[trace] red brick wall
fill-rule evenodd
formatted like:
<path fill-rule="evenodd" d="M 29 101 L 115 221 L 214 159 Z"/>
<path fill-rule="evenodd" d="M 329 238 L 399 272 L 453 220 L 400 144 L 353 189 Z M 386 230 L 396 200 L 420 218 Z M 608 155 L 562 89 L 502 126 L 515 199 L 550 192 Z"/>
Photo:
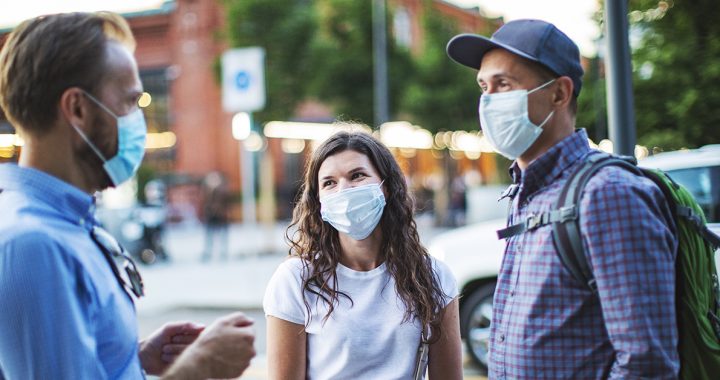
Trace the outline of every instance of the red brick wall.
<path fill-rule="evenodd" d="M 222 31 L 225 16 L 217 0 L 176 0 L 176 9 L 169 14 L 133 17 L 129 20 L 137 41 L 136 57 L 141 70 L 147 68 L 167 67 L 170 79 L 170 110 L 171 129 L 177 136 L 175 172 L 200 176 L 215 170 L 223 172 L 228 178 L 232 189 L 239 189 L 239 163 L 238 143 L 231 136 L 231 115 L 222 111 L 220 87 L 215 72 L 216 62 L 225 48 L 225 44 L 218 38 Z"/>

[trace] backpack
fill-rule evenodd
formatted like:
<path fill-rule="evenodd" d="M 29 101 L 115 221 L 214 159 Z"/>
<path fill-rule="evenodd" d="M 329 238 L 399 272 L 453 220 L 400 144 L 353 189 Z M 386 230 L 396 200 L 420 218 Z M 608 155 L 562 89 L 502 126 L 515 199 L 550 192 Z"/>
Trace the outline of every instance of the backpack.
<path fill-rule="evenodd" d="M 585 284 L 593 292 L 598 291 L 584 251 L 579 222 L 579 210 L 580 198 L 587 183 L 599 170 L 610 165 L 617 166 L 651 180 L 659 187 L 668 203 L 677 228 L 678 248 L 676 259 L 676 306 L 679 339 L 678 350 L 680 361 L 680 379 L 705 379 L 716 378 L 720 372 L 720 291 L 714 258 L 714 250 L 720 246 L 720 238 L 708 229 L 702 210 L 690 193 L 661 170 L 638 168 L 634 157 L 616 156 L 598 153 L 589 155 L 584 163 L 571 174 L 561 191 L 552 211 L 529 217 L 526 221 L 498 231 L 498 238 L 503 239 L 529 231 L 548 224 L 552 225 L 553 242 L 559 257 L 566 270 L 579 282 Z"/>

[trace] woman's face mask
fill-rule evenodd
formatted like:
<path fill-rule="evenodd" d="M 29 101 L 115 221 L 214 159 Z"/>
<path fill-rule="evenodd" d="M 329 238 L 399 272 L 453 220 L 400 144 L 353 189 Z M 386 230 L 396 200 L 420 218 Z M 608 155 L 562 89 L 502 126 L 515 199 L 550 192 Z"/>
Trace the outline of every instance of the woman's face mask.
<path fill-rule="evenodd" d="M 381 187 L 383 182 L 366 185 L 345 189 L 335 193 L 320 197 L 322 219 L 328 222 L 338 231 L 346 234 L 356 240 L 363 240 L 371 234 L 381 219 L 386 201 Z"/>
<path fill-rule="evenodd" d="M 481 95 L 479 105 L 479 114 L 482 131 L 495 150 L 509 159 L 514 160 L 526 152 L 542 133 L 542 128 L 552 115 L 554 111 L 549 114 L 541 124 L 537 126 L 529 120 L 528 111 L 528 95 L 543 88 L 556 80 L 553 79 L 529 91 L 525 90 L 519 90 Z"/>
<path fill-rule="evenodd" d="M 83 91 L 85 95 L 106 112 L 113 116 L 117 120 L 118 136 L 118 151 L 115 156 L 108 160 L 80 129 L 73 125 L 72 126 L 89 146 L 98 157 L 102 160 L 104 169 L 111 180 L 114 186 L 118 186 L 132 177 L 139 167 L 144 155 L 147 130 L 144 116 L 141 110 L 139 109 L 121 117 L 117 116 L 104 105 L 87 92 Z"/>

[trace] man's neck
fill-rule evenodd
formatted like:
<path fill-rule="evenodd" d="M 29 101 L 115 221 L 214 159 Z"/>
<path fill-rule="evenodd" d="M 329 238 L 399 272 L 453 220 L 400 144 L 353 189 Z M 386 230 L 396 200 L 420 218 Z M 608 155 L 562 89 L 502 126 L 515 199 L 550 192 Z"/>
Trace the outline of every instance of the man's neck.
<path fill-rule="evenodd" d="M 531 163 L 543 155 L 551 148 L 574 133 L 574 124 L 568 127 L 548 129 L 544 130 L 536 142 L 522 155 L 516 159 L 519 168 L 524 171 Z"/>
<path fill-rule="evenodd" d="M 27 138 L 18 162 L 19 166 L 31 168 L 42 171 L 66 182 L 90 194 L 94 193 L 96 190 L 84 173 L 88 173 L 86 166 L 91 163 L 81 163 L 68 144 L 62 144 L 58 142 L 64 141 L 47 135 L 42 137 L 33 137 Z"/>

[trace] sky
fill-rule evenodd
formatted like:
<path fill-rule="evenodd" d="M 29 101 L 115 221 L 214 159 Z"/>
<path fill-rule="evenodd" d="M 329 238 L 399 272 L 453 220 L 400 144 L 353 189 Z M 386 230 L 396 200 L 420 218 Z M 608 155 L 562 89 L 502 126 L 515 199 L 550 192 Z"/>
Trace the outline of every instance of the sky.
<path fill-rule="evenodd" d="M 505 21 L 509 21 L 521 18 L 538 18 L 553 23 L 579 45 L 582 54 L 586 56 L 594 56 L 596 52 L 594 41 L 599 35 L 599 28 L 591 19 L 593 13 L 597 7 L 598 0 L 444 0 L 465 7 L 479 6 L 481 10 L 486 16 L 493 17 L 503 16 Z M 127 12 L 157 6 L 164 0 L 0 0 L 0 28 L 12 26 L 25 19 L 43 14 L 67 11 L 83 11 L 110 10 L 118 12 Z"/>
<path fill-rule="evenodd" d="M 503 16 L 505 22 L 517 19 L 529 18 L 540 19 L 554 24 L 578 44 L 582 55 L 589 57 L 596 55 L 597 48 L 594 41 L 600 36 L 600 29 L 592 19 L 594 13 L 598 8 L 598 0 L 447 0 L 445 1 L 466 7 L 479 6 L 484 15 L 491 17 Z"/>
<path fill-rule="evenodd" d="M 127 12 L 156 7 L 163 3 L 163 0 L 0 0 L 0 27 L 8 27 L 13 26 L 23 20 L 44 14 L 72 11 L 88 11 L 109 10 L 117 12 Z"/>

